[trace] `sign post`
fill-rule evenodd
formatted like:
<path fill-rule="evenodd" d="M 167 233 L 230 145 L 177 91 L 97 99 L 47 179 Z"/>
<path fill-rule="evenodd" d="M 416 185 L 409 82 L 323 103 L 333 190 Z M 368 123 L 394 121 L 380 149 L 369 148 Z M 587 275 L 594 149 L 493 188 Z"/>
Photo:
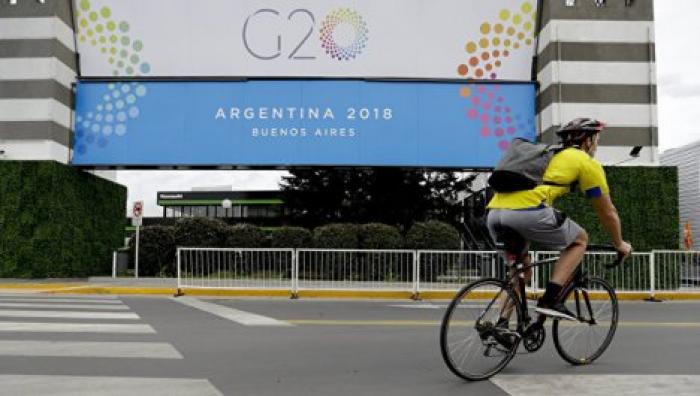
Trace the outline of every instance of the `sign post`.
<path fill-rule="evenodd" d="M 132 209 L 132 225 L 136 226 L 135 243 L 135 278 L 139 278 L 139 241 L 140 227 L 142 223 L 143 207 L 143 201 L 134 201 Z"/>

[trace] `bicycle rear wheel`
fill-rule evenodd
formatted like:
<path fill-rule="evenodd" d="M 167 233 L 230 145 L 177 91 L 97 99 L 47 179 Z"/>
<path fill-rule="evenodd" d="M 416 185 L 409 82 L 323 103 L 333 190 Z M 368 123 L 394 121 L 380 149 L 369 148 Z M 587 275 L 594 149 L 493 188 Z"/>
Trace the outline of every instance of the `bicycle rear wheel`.
<path fill-rule="evenodd" d="M 520 338 L 516 331 L 520 316 L 517 297 L 511 289 L 507 289 L 502 281 L 495 279 L 484 279 L 469 284 L 459 291 L 447 309 L 442 321 L 440 339 L 442 356 L 449 369 L 456 375 L 464 379 L 473 381 L 486 379 L 496 374 L 506 366 L 516 353 Z M 509 317 L 509 323 L 497 326 L 500 317 Z"/>
<path fill-rule="evenodd" d="M 614 336 L 617 326 L 619 313 L 617 297 L 611 285 L 601 278 L 591 278 L 578 285 L 571 286 L 565 294 L 565 304 L 568 310 L 577 315 L 578 321 L 554 320 L 552 327 L 553 340 L 557 351 L 562 358 L 573 365 L 584 365 L 589 364 L 601 356 L 610 344 Z"/>

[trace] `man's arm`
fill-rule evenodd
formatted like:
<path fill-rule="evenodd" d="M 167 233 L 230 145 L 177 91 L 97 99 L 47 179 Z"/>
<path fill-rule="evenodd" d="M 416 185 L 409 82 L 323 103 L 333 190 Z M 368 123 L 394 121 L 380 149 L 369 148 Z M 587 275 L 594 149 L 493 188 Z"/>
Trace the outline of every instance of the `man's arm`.
<path fill-rule="evenodd" d="M 624 241 L 622 237 L 621 226 L 618 213 L 609 195 L 605 194 L 590 199 L 591 203 L 599 218 L 603 226 L 613 240 L 613 244 L 617 250 L 628 255 L 631 253 L 631 245 Z"/>

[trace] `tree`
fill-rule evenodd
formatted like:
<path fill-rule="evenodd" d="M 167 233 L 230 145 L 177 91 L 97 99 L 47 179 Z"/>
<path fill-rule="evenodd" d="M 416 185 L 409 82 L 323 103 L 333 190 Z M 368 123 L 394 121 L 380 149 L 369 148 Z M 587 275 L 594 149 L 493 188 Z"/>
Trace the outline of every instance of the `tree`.
<path fill-rule="evenodd" d="M 474 176 L 448 172 L 430 172 L 392 168 L 373 168 L 371 169 L 336 169 L 292 170 L 290 176 L 284 178 L 281 184 L 286 207 L 292 222 L 307 227 L 315 227 L 323 224 L 349 222 L 362 224 L 363 223 L 378 222 L 398 226 L 405 230 L 416 221 L 440 220 L 455 224 L 461 218 L 461 205 L 458 199 L 459 191 L 468 191 Z"/>

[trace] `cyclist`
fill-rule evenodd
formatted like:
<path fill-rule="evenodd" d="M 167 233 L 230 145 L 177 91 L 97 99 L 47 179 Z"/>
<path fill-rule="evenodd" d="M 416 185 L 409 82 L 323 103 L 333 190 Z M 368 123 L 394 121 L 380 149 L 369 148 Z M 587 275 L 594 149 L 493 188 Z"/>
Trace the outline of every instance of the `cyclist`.
<path fill-rule="evenodd" d="M 555 200 L 569 192 L 577 184 L 590 201 L 603 227 L 610 234 L 615 249 L 627 256 L 631 254 L 632 246 L 622 238 L 621 226 L 617 211 L 609 195 L 609 189 L 602 165 L 594 159 L 601 133 L 605 126 L 601 121 L 585 118 L 577 118 L 556 131 L 563 148 L 553 156 L 544 173 L 544 183 L 531 190 L 502 193 L 496 193 L 488 205 L 487 225 L 492 238 L 497 241 L 504 231 L 509 231 L 509 247 L 518 251 L 508 251 L 509 255 L 517 255 L 522 262 L 529 264 L 529 243 L 533 242 L 544 248 L 562 251 L 543 295 L 538 302 L 536 312 L 548 316 L 574 320 L 574 315 L 568 311 L 559 299 L 563 286 L 569 281 L 583 257 L 588 243 L 588 235 L 582 227 L 552 207 Z M 500 322 L 507 322 L 507 317 L 502 317 Z M 529 270 L 525 277 L 532 277 Z"/>

